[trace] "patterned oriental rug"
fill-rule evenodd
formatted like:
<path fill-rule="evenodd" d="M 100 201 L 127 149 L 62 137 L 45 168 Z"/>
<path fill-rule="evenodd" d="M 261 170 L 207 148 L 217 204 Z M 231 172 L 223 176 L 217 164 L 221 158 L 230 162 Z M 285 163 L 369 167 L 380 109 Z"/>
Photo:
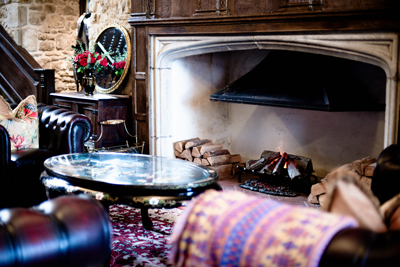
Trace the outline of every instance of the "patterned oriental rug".
<path fill-rule="evenodd" d="M 168 263 L 167 259 L 171 246 L 166 243 L 172 231 L 173 224 L 178 216 L 182 213 L 182 209 L 149 209 L 149 216 L 153 223 L 153 228 L 151 231 L 143 228 L 140 213 L 140 209 L 133 208 L 125 205 L 112 205 L 110 208 L 110 217 L 113 229 L 113 240 L 111 248 L 112 250 L 111 254 L 110 267 L 130 267 L 135 266 L 139 267 L 166 266 L 173 266 Z"/>

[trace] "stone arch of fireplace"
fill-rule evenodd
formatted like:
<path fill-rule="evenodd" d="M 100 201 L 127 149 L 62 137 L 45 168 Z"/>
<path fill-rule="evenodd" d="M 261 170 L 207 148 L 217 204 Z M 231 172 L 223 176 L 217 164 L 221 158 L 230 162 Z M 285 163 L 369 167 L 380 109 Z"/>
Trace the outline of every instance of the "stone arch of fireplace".
<path fill-rule="evenodd" d="M 381 67 L 385 72 L 387 77 L 386 88 L 384 138 L 384 147 L 397 142 L 398 136 L 398 128 L 399 98 L 398 94 L 399 84 L 397 80 L 399 68 L 399 59 L 398 34 L 371 34 L 342 34 L 320 35 L 316 34 L 298 35 L 216 36 L 151 36 L 150 41 L 150 62 L 149 66 L 150 96 L 149 110 L 150 136 L 150 153 L 156 155 L 163 155 L 163 142 L 170 137 L 163 130 L 163 125 L 168 124 L 168 120 L 162 119 L 166 103 L 166 99 L 162 96 L 163 87 L 168 84 L 170 67 L 174 60 L 186 57 L 219 52 L 261 49 L 267 50 L 276 49 L 312 53 L 344 58 L 371 64 Z"/>

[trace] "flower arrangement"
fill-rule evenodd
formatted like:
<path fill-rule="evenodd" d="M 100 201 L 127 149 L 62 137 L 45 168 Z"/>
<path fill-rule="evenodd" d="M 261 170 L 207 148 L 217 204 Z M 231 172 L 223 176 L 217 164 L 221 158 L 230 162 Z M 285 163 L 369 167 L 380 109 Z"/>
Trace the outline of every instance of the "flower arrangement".
<path fill-rule="evenodd" d="M 126 65 L 126 51 L 122 54 L 118 51 L 114 59 L 115 60 L 113 64 L 112 62 L 112 66 L 116 75 L 120 76 L 122 75 Z"/>
<path fill-rule="evenodd" d="M 119 51 L 105 51 L 105 50 L 100 43 L 96 43 L 90 50 L 84 50 L 78 41 L 78 43 L 76 46 L 72 46 L 75 52 L 75 56 L 67 58 L 66 61 L 70 62 L 74 66 L 77 73 L 83 73 L 87 69 L 92 69 L 99 73 L 100 71 L 108 69 L 118 76 L 122 75 L 126 66 L 126 61 L 127 53 L 125 49 L 122 53 Z M 101 51 L 105 53 L 95 52 L 98 45 L 101 49 L 97 51 Z"/>
<path fill-rule="evenodd" d="M 68 61 L 74 65 L 77 73 L 83 73 L 87 69 L 93 69 L 98 72 L 99 71 L 108 66 L 108 63 L 106 57 L 109 53 L 106 53 L 102 55 L 97 52 L 95 52 L 95 47 L 93 47 L 89 50 L 83 50 L 81 45 L 77 45 L 77 46 L 72 48 L 75 50 L 75 56 L 66 60 Z"/>
<path fill-rule="evenodd" d="M 119 76 L 122 75 L 123 72 L 126 64 L 126 61 L 124 60 L 122 61 L 115 62 L 111 65 L 113 66 L 115 70 L 115 74 Z"/>
<path fill-rule="evenodd" d="M 87 50 L 82 53 L 79 54 L 74 57 L 73 61 L 76 67 L 78 73 L 82 73 L 86 69 L 90 69 L 90 68 L 94 69 L 98 71 L 102 68 L 107 66 L 108 65 L 106 57 L 102 57 L 98 52 L 92 53 Z"/>

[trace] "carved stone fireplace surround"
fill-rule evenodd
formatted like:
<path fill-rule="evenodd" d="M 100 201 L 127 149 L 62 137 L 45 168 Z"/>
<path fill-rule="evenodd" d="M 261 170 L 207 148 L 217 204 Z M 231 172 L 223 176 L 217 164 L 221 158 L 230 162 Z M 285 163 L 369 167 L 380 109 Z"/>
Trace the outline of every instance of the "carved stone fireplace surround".
<path fill-rule="evenodd" d="M 329 1 L 323 1 L 313 9 L 302 1 L 270 1 L 269 8 L 275 3 L 275 10 L 243 16 L 234 1 L 215 1 L 219 3 L 223 2 L 228 11 L 225 15 L 210 10 L 205 17 L 200 11 L 202 1 L 197 1 L 198 5 L 190 17 L 183 14 L 189 12 L 183 1 L 145 1 L 133 0 L 131 17 L 133 54 L 132 59 L 132 72 L 135 77 L 133 96 L 133 121 L 140 139 L 147 142 L 149 154 L 166 156 L 172 143 L 168 138 L 168 116 L 163 115 L 168 108 L 163 92 L 170 91 L 171 64 L 178 59 L 219 52 L 251 50 L 267 50 L 278 49 L 312 53 L 344 58 L 367 63 L 381 67 L 386 74 L 384 130 L 382 143 L 384 147 L 398 142 L 399 114 L 399 83 L 398 78 L 399 68 L 399 20 L 394 14 L 399 11 L 399 5 L 395 4 L 390 9 L 386 1 L 358 1 L 374 3 L 369 6 L 346 6 L 344 1 L 336 1 L 338 8 L 333 8 Z M 229 8 L 235 6 L 236 10 L 229 15 Z M 253 1 L 246 1 L 248 8 Z M 170 10 L 162 9 L 169 4 Z M 184 15 L 179 16 L 179 11 Z"/>

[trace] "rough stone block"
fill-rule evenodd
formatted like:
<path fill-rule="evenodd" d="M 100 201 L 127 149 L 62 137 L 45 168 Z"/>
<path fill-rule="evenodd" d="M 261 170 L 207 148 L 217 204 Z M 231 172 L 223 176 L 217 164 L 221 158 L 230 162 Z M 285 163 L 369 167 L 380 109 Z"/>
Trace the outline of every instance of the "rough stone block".
<path fill-rule="evenodd" d="M 22 30 L 21 44 L 23 48 L 24 48 L 28 51 L 33 52 L 33 51 L 37 51 L 37 39 L 38 41 L 37 35 L 37 31 L 34 29 L 27 28 Z"/>
<path fill-rule="evenodd" d="M 27 25 L 27 9 L 28 8 L 19 6 L 18 9 L 18 25 L 19 27 L 23 27 L 23 26 Z"/>
<path fill-rule="evenodd" d="M 69 49 L 72 45 L 75 45 L 76 39 L 74 38 L 70 35 L 58 35 L 56 39 L 56 49 L 59 50 L 65 50 Z"/>
<path fill-rule="evenodd" d="M 44 11 L 46 14 L 51 13 L 55 13 L 56 9 L 57 8 L 53 5 L 45 5 L 44 10 Z"/>
<path fill-rule="evenodd" d="M 68 7 L 64 7 L 63 10 L 62 14 L 65 15 L 74 15 L 76 14 L 76 10 L 72 9 L 74 8 Z"/>
<path fill-rule="evenodd" d="M 64 18 L 54 14 L 50 14 L 52 15 L 48 15 L 47 24 L 46 26 L 51 29 L 57 29 L 64 28 L 65 20 Z"/>
<path fill-rule="evenodd" d="M 43 41 L 39 43 L 39 50 L 42 51 L 51 51 L 55 49 L 55 42 L 53 41 Z"/>
<path fill-rule="evenodd" d="M 29 10 L 36 11 L 43 11 L 43 6 L 41 5 L 31 5 L 33 6 L 29 6 Z"/>
<path fill-rule="evenodd" d="M 46 18 L 46 14 L 45 14 L 41 12 L 30 12 L 29 15 L 29 22 L 32 26 L 33 25 L 37 26 L 42 25 L 42 24 Z"/>

